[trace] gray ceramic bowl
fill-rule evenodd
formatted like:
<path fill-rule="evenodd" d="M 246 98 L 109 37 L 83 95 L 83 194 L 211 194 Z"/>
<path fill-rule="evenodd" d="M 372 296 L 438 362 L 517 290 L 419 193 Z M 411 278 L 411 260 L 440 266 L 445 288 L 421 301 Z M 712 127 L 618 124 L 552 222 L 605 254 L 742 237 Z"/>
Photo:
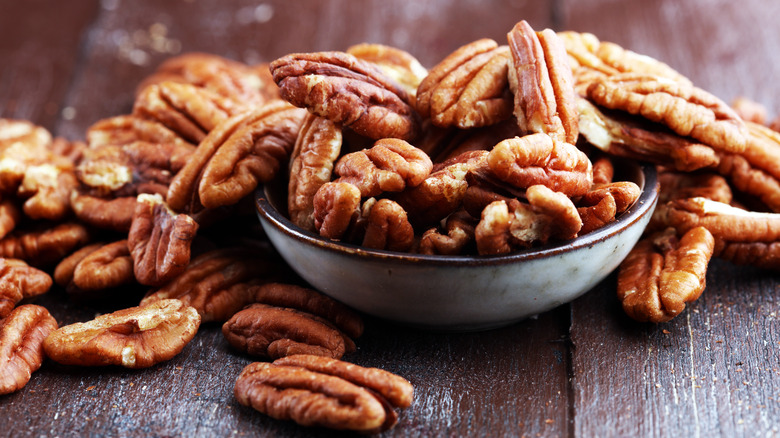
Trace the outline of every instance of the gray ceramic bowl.
<path fill-rule="evenodd" d="M 296 227 L 276 207 L 285 205 L 283 187 L 270 185 L 256 194 L 256 205 L 259 219 L 271 242 L 291 267 L 315 288 L 340 301 L 370 315 L 410 325 L 440 330 L 456 331 L 481 330 L 510 324 L 571 301 L 589 290 L 615 269 L 639 239 L 652 214 L 658 199 L 658 183 L 655 168 L 627 162 L 622 168 L 623 180 L 635 181 L 643 189 L 638 201 L 611 224 L 565 243 L 551 245 L 501 256 L 427 256 L 366 249 L 358 246 L 333 242 Z"/>

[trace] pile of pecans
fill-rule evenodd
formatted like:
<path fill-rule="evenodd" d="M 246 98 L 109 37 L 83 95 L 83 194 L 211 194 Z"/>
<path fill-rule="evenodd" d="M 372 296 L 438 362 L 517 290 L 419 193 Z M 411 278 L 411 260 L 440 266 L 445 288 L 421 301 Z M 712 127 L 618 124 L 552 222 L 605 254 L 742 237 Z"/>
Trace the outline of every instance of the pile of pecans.
<path fill-rule="evenodd" d="M 0 395 L 21 389 L 45 357 L 67 365 L 147 367 L 174 357 L 193 339 L 202 322 L 220 322 L 227 343 L 245 354 L 269 360 L 252 363 L 236 378 L 235 399 L 272 417 L 332 428 L 378 433 L 395 425 L 398 409 L 411 405 L 413 389 L 407 380 L 382 370 L 365 368 L 340 360 L 354 350 L 364 327 L 360 314 L 303 284 L 272 250 L 263 235 L 246 226 L 224 226 L 254 215 L 252 194 L 260 184 L 286 180 L 289 218 L 299 227 L 327 238 L 385 250 L 435 254 L 496 255 L 577 237 L 606 225 L 633 205 L 641 191 L 634 182 L 615 180 L 625 159 L 656 163 L 661 181 L 660 203 L 645 235 L 618 269 L 618 296 L 626 312 L 636 320 L 659 322 L 673 318 L 702 293 L 711 256 L 770 269 L 780 268 L 780 133 L 766 125 L 764 109 L 743 98 L 730 107 L 663 63 L 583 33 L 535 31 L 523 20 L 507 34 L 507 46 L 485 38 L 459 48 L 428 71 L 408 52 L 376 44 L 360 44 L 344 51 L 290 54 L 265 65 L 251 66 L 212 55 L 191 53 L 168 60 L 138 86 L 132 113 L 100 120 L 89 128 L 83 141 L 68 141 L 26 121 L 0 120 L 0 364 Z M 86 322 L 60 327 L 44 307 L 19 302 L 47 292 L 55 281 L 75 300 L 144 294 L 129 306 Z"/>

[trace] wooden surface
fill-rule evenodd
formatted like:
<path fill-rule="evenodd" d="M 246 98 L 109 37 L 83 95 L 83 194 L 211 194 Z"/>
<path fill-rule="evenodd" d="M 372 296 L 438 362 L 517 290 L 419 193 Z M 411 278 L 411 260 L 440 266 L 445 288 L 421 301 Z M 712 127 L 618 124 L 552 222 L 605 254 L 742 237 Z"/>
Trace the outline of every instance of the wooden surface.
<path fill-rule="evenodd" d="M 772 117 L 780 112 L 779 2 L 708 0 L 679 1 L 669 0 L 430 1 L 368 0 L 308 1 L 130 0 L 26 1 L 0 0 L 0 117 L 29 119 L 69 139 L 82 139 L 86 128 L 100 118 L 129 112 L 135 85 L 167 56 L 190 51 L 207 51 L 250 63 L 268 61 L 292 51 L 338 50 L 359 42 L 380 42 L 406 49 L 429 67 L 460 45 L 485 36 L 501 41 L 515 22 L 526 18 L 533 27 L 590 31 L 603 39 L 663 60 L 727 102 L 744 95 L 764 104 Z M 445 334 L 416 330 L 369 318 L 357 351 L 344 359 L 363 365 L 380 367 L 408 378 L 416 388 L 415 404 L 401 412 L 400 421 L 386 436 L 780 436 L 780 334 L 777 274 L 714 261 L 704 295 L 671 323 L 656 325 L 635 323 L 624 315 L 616 300 L 614 274 L 578 300 L 532 319 L 504 328 L 479 333 Z M 139 372 L 114 368 L 80 369 L 47 361 L 23 390 L 0 398 L 0 436 L 341 436 L 273 420 L 236 403 L 231 392 L 237 373 L 252 360 L 230 350 L 216 325 L 205 325 L 181 354 L 169 362 Z M 54 290 L 34 301 L 47 307 L 61 324 L 90 319 L 103 308 L 71 302 L 63 291 Z"/>

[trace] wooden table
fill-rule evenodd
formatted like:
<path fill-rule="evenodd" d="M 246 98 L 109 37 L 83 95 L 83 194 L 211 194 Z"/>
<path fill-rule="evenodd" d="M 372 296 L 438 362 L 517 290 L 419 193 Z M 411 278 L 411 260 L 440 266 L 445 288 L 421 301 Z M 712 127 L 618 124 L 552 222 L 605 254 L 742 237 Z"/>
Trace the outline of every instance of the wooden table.
<path fill-rule="evenodd" d="M 457 1 L 345 0 L 309 1 L 132 0 L 23 1 L 0 0 L 0 117 L 28 119 L 70 139 L 83 139 L 86 128 L 100 118 L 130 112 L 135 85 L 169 55 L 192 51 L 211 52 L 250 63 L 268 61 L 294 51 L 338 50 L 359 42 L 381 42 L 408 50 L 429 67 L 460 45 L 485 36 L 501 41 L 515 22 L 526 18 L 536 29 L 591 31 L 602 39 L 663 60 L 727 102 L 744 95 L 766 106 L 771 117 L 780 113 L 779 2 L 708 0 L 637 0 Z M 573 303 L 509 327 L 477 333 L 447 334 L 416 330 L 369 318 L 358 351 L 344 358 L 362 365 L 380 367 L 408 378 L 417 389 L 414 404 L 400 414 L 400 423 L 385 436 L 780 436 L 780 334 L 777 274 L 715 260 L 710 267 L 705 294 L 674 321 L 657 325 L 635 323 L 624 315 L 616 299 L 614 274 Z M 0 436 L 281 436 L 340 435 L 271 419 L 238 404 L 231 393 L 236 375 L 251 360 L 230 350 L 217 325 L 206 325 L 178 357 L 146 370 L 72 368 L 47 361 L 23 390 L 0 398 Z M 48 307 L 61 325 L 92 318 L 99 309 L 70 302 L 62 290 L 54 290 L 34 301 Z"/>

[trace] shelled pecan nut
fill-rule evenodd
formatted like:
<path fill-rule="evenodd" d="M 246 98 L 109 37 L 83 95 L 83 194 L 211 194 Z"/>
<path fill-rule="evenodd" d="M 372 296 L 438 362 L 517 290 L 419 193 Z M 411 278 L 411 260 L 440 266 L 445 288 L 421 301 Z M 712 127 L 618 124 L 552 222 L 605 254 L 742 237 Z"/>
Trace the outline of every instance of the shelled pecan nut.
<path fill-rule="evenodd" d="M 168 299 L 138 307 L 133 307 L 102 315 L 91 321 L 64 326 L 51 333 L 44 341 L 44 349 L 49 358 L 59 363 L 69 365 L 92 366 L 119 365 L 128 368 L 145 368 L 170 359 L 179 353 L 194 336 L 200 324 L 200 317 L 195 309 L 175 299 Z"/>
<path fill-rule="evenodd" d="M 71 192 L 70 204 L 76 217 L 82 222 L 91 226 L 103 229 L 107 229 L 125 233 L 129 231 L 132 223 L 133 213 L 136 206 L 136 196 L 126 196 L 115 198 L 107 198 L 90 195 L 79 190 L 75 190 Z"/>
<path fill-rule="evenodd" d="M 403 87 L 409 96 L 413 101 L 420 83 L 428 74 L 428 72 L 413 55 L 403 50 L 390 46 L 379 44 L 374 44 L 364 43 L 351 46 L 345 52 L 350 54 L 361 60 L 368 61 L 378 66 L 386 75 L 394 80 Z"/>
<path fill-rule="evenodd" d="M 658 203 L 662 205 L 671 200 L 690 198 L 701 197 L 728 204 L 732 202 L 733 194 L 730 186 L 726 179 L 720 175 L 709 172 L 705 173 L 696 173 L 672 172 L 659 172 L 660 189 Z"/>
<path fill-rule="evenodd" d="M 249 365 L 240 373 L 233 393 L 239 402 L 277 419 L 289 419 L 305 426 L 319 426 L 342 430 L 352 430 L 364 433 L 376 433 L 392 428 L 397 421 L 397 414 L 392 407 L 407 407 L 412 403 L 413 387 L 409 382 L 399 376 L 377 368 L 367 368 L 337 360 L 307 355 L 295 355 L 279 359 L 272 364 L 256 362 Z"/>
<path fill-rule="evenodd" d="M 464 129 L 492 125 L 510 117 L 512 110 L 512 99 L 508 84 L 509 51 L 507 46 L 499 46 L 495 41 L 488 39 L 481 39 L 461 47 L 438 63 L 422 81 L 417 91 L 417 109 L 420 114 L 431 119 L 433 124 L 440 127 L 455 126 Z"/>
<path fill-rule="evenodd" d="M 275 81 L 279 85 L 281 97 L 296 106 L 306 108 L 311 112 L 354 130 L 358 133 L 374 139 L 389 138 L 413 139 L 419 132 L 419 117 L 411 105 L 410 97 L 403 87 L 383 73 L 378 66 L 343 52 L 318 52 L 291 54 L 277 59 L 269 65 Z"/>
<path fill-rule="evenodd" d="M 561 192 L 569 196 L 578 196 L 587 192 L 592 186 L 592 166 L 588 156 L 571 144 L 556 140 L 545 134 L 532 134 L 504 140 L 496 145 L 489 153 L 487 160 L 491 172 L 500 179 L 520 188 L 525 188 L 533 185 L 542 184 L 557 192 Z"/>
<path fill-rule="evenodd" d="M 190 247 L 198 228 L 198 223 L 186 214 L 176 214 L 167 206 L 160 195 L 139 195 L 137 201 L 130 230 L 128 236 L 127 243 L 133 262 L 133 272 L 138 282 L 145 285 L 158 286 L 166 283 L 182 273 L 190 262 Z"/>
<path fill-rule="evenodd" d="M 706 281 L 706 270 L 714 250 L 714 237 L 705 227 L 694 227 L 684 233 L 678 241 L 676 230 L 670 228 L 663 232 L 657 233 L 640 240 L 621 264 L 618 273 L 618 298 L 621 302 L 624 310 L 629 316 L 638 321 L 663 322 L 670 320 L 682 312 L 686 304 L 696 300 L 704 290 Z"/>
<path fill-rule="evenodd" d="M 15 228 L 22 220 L 22 211 L 14 200 L 8 199 L 0 200 L 0 239 L 2 239 Z"/>
<path fill-rule="evenodd" d="M 32 219 L 40 219 L 54 221 L 59 221 L 63 219 L 71 212 L 70 205 L 70 195 L 72 190 L 77 187 L 78 181 L 74 172 L 72 165 L 60 166 L 48 163 L 28 167 L 18 189 L 18 195 L 26 199 L 23 205 L 23 210 L 26 216 Z"/>
<path fill-rule="evenodd" d="M 544 133 L 559 141 L 575 144 L 578 136 L 578 115 L 572 74 L 565 48 L 555 32 L 549 29 L 536 33 L 525 20 L 517 23 L 507 35 L 512 59 L 509 71 L 509 84 L 514 96 L 514 112 L 521 130 L 527 133 Z"/>
<path fill-rule="evenodd" d="M 369 248 L 403 252 L 411 249 L 415 242 L 413 228 L 408 219 L 405 209 L 394 201 L 389 199 L 381 199 L 373 203 L 367 208 L 365 203 L 361 213 L 365 219 L 365 232 L 361 246 Z"/>
<path fill-rule="evenodd" d="M 19 390 L 29 382 L 32 373 L 39 369 L 44 360 L 43 341 L 58 326 L 56 321 L 45 308 L 37 305 L 28 304 L 17 307 L 5 318 L 0 317 L 0 361 L 3 365 L 0 369 L 0 395 L 8 394 Z"/>
<path fill-rule="evenodd" d="M 143 141 L 158 144 L 171 144 L 194 147 L 193 143 L 185 139 L 158 121 L 146 119 L 140 116 L 130 114 L 111 117 L 99 120 L 89 127 L 86 132 L 86 138 L 89 148 L 97 148 L 102 146 L 111 145 L 119 146 L 137 141 Z"/>
<path fill-rule="evenodd" d="M 436 228 L 432 228 L 423 233 L 419 245 L 418 252 L 422 254 L 457 255 L 465 253 L 465 247 L 474 242 L 475 227 L 477 222 L 472 216 L 463 210 L 461 210 L 448 216 L 446 221 L 445 228 L 446 233 L 440 233 Z"/>
<path fill-rule="evenodd" d="M 0 240 L 0 257 L 20 259 L 34 266 L 47 266 L 57 262 L 74 250 L 89 242 L 90 234 L 84 225 L 74 222 L 66 222 L 41 230 L 32 230 L 22 231 L 18 229 L 4 238 Z"/>
<path fill-rule="evenodd" d="M 133 270 L 133 261 L 128 246 L 127 240 L 124 239 L 95 248 L 87 254 L 75 265 L 72 275 L 72 284 L 79 289 L 88 291 L 109 289 L 129 284 L 135 281 Z M 55 280 L 57 279 L 55 269 Z"/>
<path fill-rule="evenodd" d="M 306 117 L 301 128 L 290 158 L 290 165 L 288 189 L 288 211 L 290 219 L 295 225 L 307 230 L 314 231 L 314 211 L 313 198 L 319 188 L 331 179 L 334 164 L 340 155 L 342 143 L 342 133 L 340 128 L 330 120 L 311 114 Z"/>
<path fill-rule="evenodd" d="M 313 212 L 315 228 L 321 236 L 331 239 L 340 239 L 344 236 L 351 224 L 355 222 L 360 214 L 361 193 L 359 188 L 350 183 L 336 181 L 323 184 L 315 194 L 313 201 L 314 212 Z"/>
<path fill-rule="evenodd" d="M 309 313 L 290 308 L 271 306 L 263 304 L 252 304 L 232 316 L 222 327 L 223 334 L 232 347 L 253 356 L 269 357 L 274 359 L 294 354 L 311 354 L 337 358 L 341 358 L 343 354 L 355 351 L 354 342 L 347 336 L 324 319 Z"/>
<path fill-rule="evenodd" d="M 13 309 L 16 304 L 23 299 L 40 295 L 47 292 L 52 285 L 52 278 L 45 272 L 27 265 L 24 261 L 10 258 L 0 258 L 0 318 L 7 316 Z"/>

